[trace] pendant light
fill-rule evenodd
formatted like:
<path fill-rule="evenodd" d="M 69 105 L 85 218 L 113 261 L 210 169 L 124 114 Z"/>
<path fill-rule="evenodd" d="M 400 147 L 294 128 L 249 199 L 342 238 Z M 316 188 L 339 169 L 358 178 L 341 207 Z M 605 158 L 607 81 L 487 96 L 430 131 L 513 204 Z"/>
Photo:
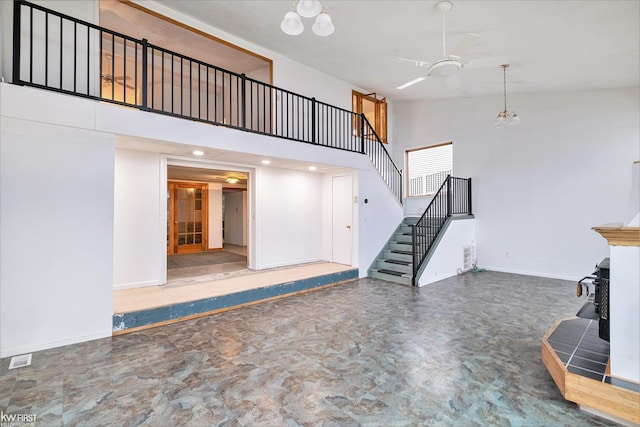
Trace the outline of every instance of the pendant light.
<path fill-rule="evenodd" d="M 511 65 L 507 64 L 500 65 L 503 69 L 504 96 L 504 110 L 499 113 L 494 122 L 494 124 L 497 128 L 501 128 L 507 125 L 517 125 L 520 121 L 520 117 L 513 111 L 507 111 L 507 101 L 506 78 L 506 69 Z"/>
<path fill-rule="evenodd" d="M 300 35 L 304 30 L 304 26 L 301 17 L 308 18 L 316 17 L 315 22 L 312 27 L 312 31 L 319 36 L 327 36 L 332 34 L 336 30 L 328 13 L 327 14 L 319 0 L 299 0 L 294 2 L 292 10 L 286 13 L 284 18 L 281 22 L 280 26 L 283 32 L 289 35 Z"/>

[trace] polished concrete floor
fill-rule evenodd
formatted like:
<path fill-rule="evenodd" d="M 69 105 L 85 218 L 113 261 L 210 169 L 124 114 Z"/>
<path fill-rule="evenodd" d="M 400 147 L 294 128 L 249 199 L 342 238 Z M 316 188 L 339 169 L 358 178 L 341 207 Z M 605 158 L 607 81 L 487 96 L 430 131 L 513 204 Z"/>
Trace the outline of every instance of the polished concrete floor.
<path fill-rule="evenodd" d="M 540 339 L 557 319 L 573 316 L 584 301 L 575 297 L 575 283 L 500 273 L 468 273 L 418 289 L 372 279 L 363 279 L 312 292 L 145 331 L 34 353 L 32 366 L 8 370 L 9 358 L 0 363 L 0 408 L 5 414 L 37 413 L 39 425 L 196 426 L 213 425 L 236 426 L 400 426 L 411 425 L 464 426 L 508 425 L 539 426 L 594 426 L 615 424 L 584 412 L 562 398 L 540 358 Z"/>

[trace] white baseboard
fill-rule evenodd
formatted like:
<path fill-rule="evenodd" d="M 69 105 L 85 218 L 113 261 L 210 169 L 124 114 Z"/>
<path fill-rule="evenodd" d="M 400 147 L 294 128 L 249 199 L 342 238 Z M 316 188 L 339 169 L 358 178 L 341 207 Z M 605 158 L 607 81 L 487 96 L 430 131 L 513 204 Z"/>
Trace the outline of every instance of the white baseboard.
<path fill-rule="evenodd" d="M 288 262 L 268 264 L 263 265 L 258 268 L 258 271 L 263 270 L 275 268 L 286 267 L 291 267 L 300 266 L 301 264 L 305 264 L 319 262 L 330 262 L 322 259 L 314 258 L 316 259 L 309 259 L 297 260 L 293 262 Z"/>
<path fill-rule="evenodd" d="M 104 338 L 112 336 L 112 331 L 110 328 L 109 330 L 98 332 L 92 334 L 44 343 L 32 344 L 25 346 L 2 349 L 0 349 L 0 358 L 11 357 L 17 355 L 35 352 L 49 349 L 93 340 Z"/>
<path fill-rule="evenodd" d="M 545 272 L 536 272 L 523 270 L 513 269 L 506 269 L 497 267 L 485 266 L 480 266 L 483 268 L 490 271 L 500 272 L 530 276 L 541 277 L 545 278 L 562 280 L 575 281 L 579 280 L 580 276 L 581 275 L 571 276 L 557 275 Z"/>
<path fill-rule="evenodd" d="M 114 290 L 118 290 L 138 288 L 153 286 L 157 286 L 162 285 L 161 281 L 157 280 L 152 280 L 154 281 L 136 282 L 120 284 L 115 284 L 113 287 Z"/>

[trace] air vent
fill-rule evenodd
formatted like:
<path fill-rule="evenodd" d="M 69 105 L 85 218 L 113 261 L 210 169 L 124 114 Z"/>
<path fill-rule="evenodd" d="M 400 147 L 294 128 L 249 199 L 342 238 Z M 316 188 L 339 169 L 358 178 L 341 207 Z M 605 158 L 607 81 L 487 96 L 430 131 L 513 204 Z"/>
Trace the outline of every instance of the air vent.
<path fill-rule="evenodd" d="M 468 246 L 464 246 L 463 249 L 463 271 L 468 271 L 472 269 L 474 264 L 474 248 L 473 244 Z"/>
<path fill-rule="evenodd" d="M 12 357 L 9 365 L 9 369 L 13 369 L 27 366 L 31 365 L 32 358 L 32 354 L 28 354 L 22 355 Z"/>

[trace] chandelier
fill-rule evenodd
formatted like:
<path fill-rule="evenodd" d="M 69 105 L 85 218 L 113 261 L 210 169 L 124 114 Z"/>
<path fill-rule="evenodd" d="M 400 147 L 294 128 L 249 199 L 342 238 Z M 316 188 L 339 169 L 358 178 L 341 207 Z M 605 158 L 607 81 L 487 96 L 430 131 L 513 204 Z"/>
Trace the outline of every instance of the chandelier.
<path fill-rule="evenodd" d="M 504 64 L 500 66 L 503 68 L 504 94 L 504 110 L 499 113 L 494 122 L 494 125 L 498 128 L 504 127 L 506 125 L 517 125 L 520 121 L 520 117 L 513 111 L 508 111 L 507 107 L 506 74 L 506 70 L 509 66 L 509 64 Z"/>
<path fill-rule="evenodd" d="M 319 36 L 327 36 L 332 34 L 335 29 L 331 18 L 324 10 L 319 0 L 298 0 L 294 2 L 292 10 L 286 13 L 284 18 L 280 25 L 282 31 L 289 35 L 300 35 L 304 30 L 304 26 L 300 17 L 309 18 L 317 17 L 312 27 L 312 31 Z"/>

